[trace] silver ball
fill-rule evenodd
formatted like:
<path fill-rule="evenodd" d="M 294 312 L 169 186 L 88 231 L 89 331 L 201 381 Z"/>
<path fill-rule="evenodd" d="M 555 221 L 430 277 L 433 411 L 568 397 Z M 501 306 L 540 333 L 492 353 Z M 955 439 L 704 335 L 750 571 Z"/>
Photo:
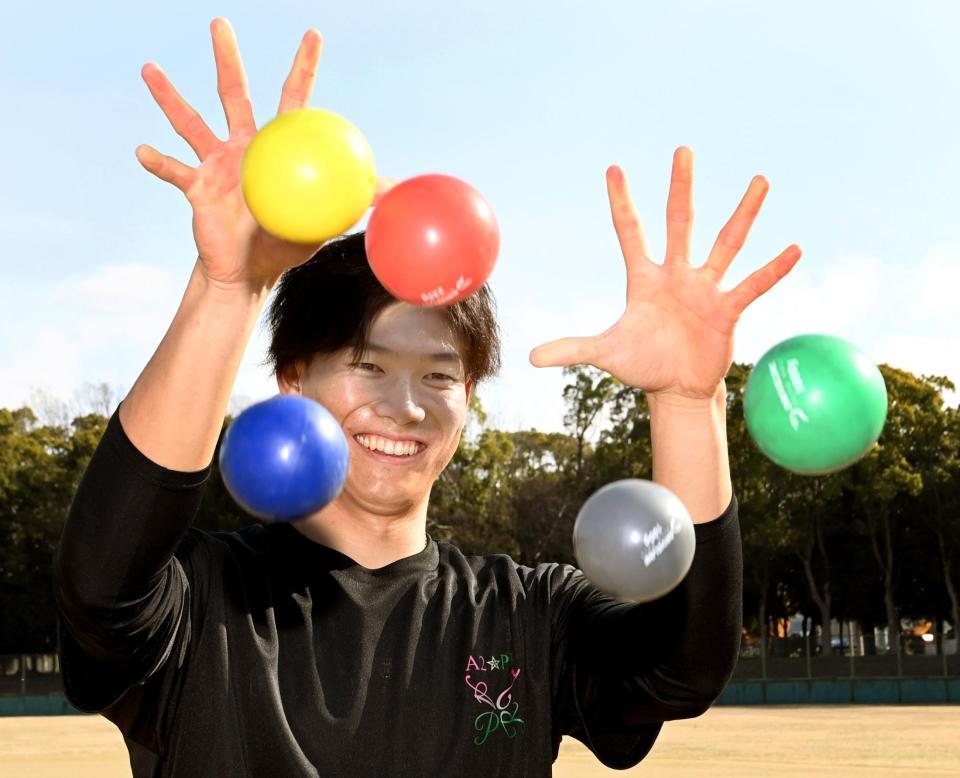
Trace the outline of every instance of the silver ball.
<path fill-rule="evenodd" d="M 625 479 L 608 484 L 595 492 L 582 506 L 575 523 L 573 533 L 574 551 L 578 564 L 588 578 L 601 590 L 621 600 L 639 602 L 655 600 L 675 588 L 688 572 L 693 560 L 696 542 L 693 522 L 685 506 L 673 492 L 662 485 L 639 479 Z"/>

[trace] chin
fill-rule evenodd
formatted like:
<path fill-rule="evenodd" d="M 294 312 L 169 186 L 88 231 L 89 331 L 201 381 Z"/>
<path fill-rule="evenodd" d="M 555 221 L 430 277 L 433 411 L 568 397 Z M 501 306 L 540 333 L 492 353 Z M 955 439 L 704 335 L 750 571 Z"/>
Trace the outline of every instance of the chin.
<path fill-rule="evenodd" d="M 425 494 L 422 490 L 398 489 L 396 484 L 384 484 L 384 488 L 353 488 L 347 487 L 344 491 L 351 501 L 369 512 L 384 515 L 392 515 L 409 512 L 429 498 L 429 489 Z"/>

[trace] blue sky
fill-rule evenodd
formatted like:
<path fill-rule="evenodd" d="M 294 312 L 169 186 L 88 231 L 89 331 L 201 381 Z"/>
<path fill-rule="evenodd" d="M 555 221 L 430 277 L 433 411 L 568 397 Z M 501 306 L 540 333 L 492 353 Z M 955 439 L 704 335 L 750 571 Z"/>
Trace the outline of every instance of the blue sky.
<path fill-rule="evenodd" d="M 226 129 L 216 90 L 208 24 L 222 14 L 236 27 L 259 123 L 271 119 L 297 44 L 307 26 L 320 28 L 327 42 L 311 105 L 341 112 L 361 128 L 372 145 L 380 173 L 397 178 L 437 171 L 468 179 L 488 197 L 501 223 L 502 251 L 492 279 L 506 340 L 503 375 L 480 392 L 494 423 L 504 427 L 562 428 L 560 369 L 537 370 L 526 362 L 530 347 L 558 336 L 597 333 L 617 319 L 623 302 L 623 267 L 607 209 L 603 173 L 611 162 L 623 166 L 655 252 L 663 249 L 663 215 L 672 151 L 684 143 L 696 152 L 695 264 L 701 261 L 754 173 L 764 173 L 773 186 L 754 232 L 726 279 L 729 288 L 792 242 L 803 244 L 805 256 L 789 277 L 747 311 L 739 324 L 736 360 L 753 361 L 779 340 L 803 332 L 826 332 L 850 338 L 879 362 L 960 380 L 960 192 L 960 48 L 956 44 L 960 6 L 951 2 L 874 3 L 638 2 L 296 2 L 172 3 L 147 5 L 119 2 L 16 4 L 0 32 L 0 88 L 8 119 L 0 126 L 6 186 L 0 189 L 0 292 L 6 315 L 0 333 L 0 407 L 24 404 L 39 390 L 67 398 L 88 381 L 129 388 L 163 335 L 183 292 L 194 258 L 188 205 L 180 193 L 142 170 L 132 152 L 142 142 L 194 164 L 192 152 L 167 124 L 138 74 L 143 63 L 156 60 L 218 133 Z M 234 391 L 236 407 L 276 391 L 260 362 L 266 340 L 259 333 L 251 343 Z"/>

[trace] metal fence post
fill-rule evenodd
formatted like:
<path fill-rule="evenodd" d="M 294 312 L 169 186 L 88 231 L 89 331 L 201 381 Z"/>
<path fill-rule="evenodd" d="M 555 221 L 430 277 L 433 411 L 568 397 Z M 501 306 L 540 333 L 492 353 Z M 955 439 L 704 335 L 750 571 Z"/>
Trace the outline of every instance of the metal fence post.
<path fill-rule="evenodd" d="M 853 622 L 848 622 L 848 638 L 850 662 L 850 674 L 851 678 L 855 677 L 855 653 L 853 635 Z"/>
<path fill-rule="evenodd" d="M 938 634 L 937 638 L 938 642 L 938 648 L 941 659 L 942 675 L 947 678 L 948 674 L 948 668 L 946 639 L 943 620 L 937 618 L 937 626 Z"/>

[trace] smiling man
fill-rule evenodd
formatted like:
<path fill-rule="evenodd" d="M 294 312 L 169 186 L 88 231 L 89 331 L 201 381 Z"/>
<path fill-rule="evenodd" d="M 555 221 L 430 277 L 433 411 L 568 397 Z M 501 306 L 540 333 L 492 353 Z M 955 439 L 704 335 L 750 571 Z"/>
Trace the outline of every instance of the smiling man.
<path fill-rule="evenodd" d="M 265 233 L 248 214 L 239 187 L 239 166 L 255 127 L 234 33 L 220 18 L 211 24 L 219 85 L 230 137 L 218 140 L 155 65 L 144 66 L 143 76 L 161 108 L 201 161 L 193 168 L 145 146 L 136 151 L 144 168 L 183 191 L 193 208 L 198 258 L 171 327 L 111 421 L 78 490 L 56 559 L 55 580 L 61 615 L 61 652 L 66 694 L 77 708 L 107 716 L 123 732 L 135 776 L 548 776 L 563 735 L 578 737 L 607 765 L 625 769 L 645 757 L 665 721 L 699 715 L 717 699 L 736 662 L 742 609 L 740 539 L 726 447 L 724 378 L 732 360 L 734 327 L 743 309 L 792 269 L 800 254 L 794 245 L 728 293 L 719 286 L 763 202 L 767 182 L 756 177 L 701 268 L 690 265 L 692 155 L 682 148 L 675 155 L 667 212 L 667 252 L 663 264 L 653 262 L 619 168 L 606 174 L 611 210 L 627 270 L 627 307 L 620 319 L 600 336 L 556 340 L 531 352 L 535 366 L 592 363 L 648 394 L 655 480 L 676 491 L 697 522 L 697 555 L 683 584 L 656 602 L 639 605 L 614 601 L 568 564 L 546 563 L 526 568 L 503 554 L 469 556 L 425 533 L 431 487 L 457 450 L 472 389 L 499 367 L 499 339 L 488 289 L 445 309 L 417 308 L 390 298 L 368 269 L 361 234 L 318 246 L 287 244 Z M 313 397 L 333 412 L 350 440 L 351 464 L 343 493 L 321 511 L 293 523 L 252 524 L 237 533 L 206 533 L 192 527 L 239 364 L 254 326 L 272 290 L 270 356 L 280 391 Z M 281 96 L 280 112 L 307 105 L 319 56 L 321 38 L 312 30 L 305 35 Z"/>
<path fill-rule="evenodd" d="M 356 234 L 328 244 L 311 261 L 288 271 L 280 281 L 270 314 L 273 334 L 269 357 L 281 392 L 301 394 L 319 401 L 340 421 L 350 445 L 350 470 L 341 496 L 320 513 L 294 525 L 313 540 L 338 549 L 365 567 L 376 567 L 423 549 L 428 501 L 433 483 L 458 449 L 472 387 L 499 370 L 499 338 L 491 294 L 486 287 L 448 309 L 421 308 L 394 299 L 377 281 L 366 260 L 363 234 Z"/>

